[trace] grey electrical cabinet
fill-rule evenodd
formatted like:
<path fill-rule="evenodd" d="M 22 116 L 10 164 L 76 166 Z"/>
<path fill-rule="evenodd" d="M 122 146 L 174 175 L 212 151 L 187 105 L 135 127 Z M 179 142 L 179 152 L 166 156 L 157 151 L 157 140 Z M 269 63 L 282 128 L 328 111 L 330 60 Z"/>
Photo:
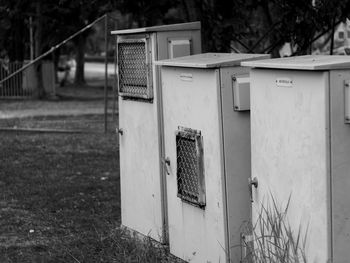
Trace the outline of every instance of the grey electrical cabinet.
<path fill-rule="evenodd" d="M 161 175 L 163 167 L 161 162 L 162 154 L 162 122 L 160 113 L 162 108 L 160 88 L 160 77 L 158 68 L 154 62 L 158 60 L 200 53 L 201 51 L 200 22 L 186 23 L 124 30 L 112 31 L 112 35 L 116 36 L 119 102 L 119 130 L 121 193 L 122 225 L 128 228 L 161 242 L 167 242 L 167 230 L 166 201 L 164 197 L 164 183 Z"/>
<path fill-rule="evenodd" d="M 249 108 L 249 69 L 240 66 L 241 61 L 265 58 L 269 55 L 249 54 L 213 53 L 201 54 L 156 62 L 162 66 L 162 92 L 164 125 L 165 167 L 164 174 L 167 186 L 166 190 L 168 205 L 169 239 L 170 252 L 178 257 L 190 262 L 239 262 L 241 258 L 240 240 L 241 228 L 244 221 L 249 219 L 250 202 L 247 184 L 250 177 L 250 131 Z"/>
<path fill-rule="evenodd" d="M 308 262 L 329 263 L 347 263 L 350 259 L 350 144 L 349 106 L 350 56 L 302 56 L 296 57 L 246 62 L 241 65 L 252 67 L 251 74 L 251 140 L 252 176 L 258 184 L 252 187 L 253 199 L 253 221 L 258 219 L 261 206 L 272 202 L 272 196 L 278 206 L 284 209 L 290 197 L 286 220 L 296 236 L 300 226 L 302 235 L 307 234 L 305 250 Z"/>

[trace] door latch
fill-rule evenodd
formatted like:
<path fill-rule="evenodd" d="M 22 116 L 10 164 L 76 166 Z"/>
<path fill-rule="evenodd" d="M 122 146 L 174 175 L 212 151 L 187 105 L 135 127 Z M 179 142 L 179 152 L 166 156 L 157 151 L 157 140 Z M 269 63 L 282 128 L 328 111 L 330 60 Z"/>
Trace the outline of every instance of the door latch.
<path fill-rule="evenodd" d="M 252 180 L 252 178 L 248 178 L 248 185 L 250 194 L 250 198 L 251 202 L 253 202 L 253 198 L 252 187 L 254 186 L 256 189 L 258 186 L 258 181 L 256 177 L 255 176 Z"/>
<path fill-rule="evenodd" d="M 117 128 L 116 131 L 118 133 L 121 135 L 123 135 L 124 132 L 122 128 Z"/>
<path fill-rule="evenodd" d="M 170 167 L 170 159 L 171 158 L 167 157 L 162 160 L 165 166 L 165 168 L 167 175 L 170 175 L 169 169 Z"/>

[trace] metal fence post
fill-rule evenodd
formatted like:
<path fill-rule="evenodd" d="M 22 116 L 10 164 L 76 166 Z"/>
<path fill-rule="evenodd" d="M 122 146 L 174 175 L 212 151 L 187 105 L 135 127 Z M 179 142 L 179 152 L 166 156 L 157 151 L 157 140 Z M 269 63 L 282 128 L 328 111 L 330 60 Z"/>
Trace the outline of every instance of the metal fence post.
<path fill-rule="evenodd" d="M 104 132 L 107 133 L 107 119 L 108 115 L 107 111 L 108 101 L 108 14 L 105 14 L 105 74 L 104 93 Z"/>

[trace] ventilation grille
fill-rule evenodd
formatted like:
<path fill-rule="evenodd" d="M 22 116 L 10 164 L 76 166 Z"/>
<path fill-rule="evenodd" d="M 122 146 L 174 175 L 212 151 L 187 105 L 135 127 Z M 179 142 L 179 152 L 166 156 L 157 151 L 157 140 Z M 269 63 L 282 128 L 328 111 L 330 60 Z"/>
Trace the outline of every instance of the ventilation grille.
<path fill-rule="evenodd" d="M 140 39 L 140 40 L 123 41 L 118 43 L 118 62 L 119 84 L 119 92 L 122 96 L 131 97 L 136 97 L 148 99 L 152 98 L 152 92 L 150 82 L 150 69 L 147 62 L 147 45 L 145 40 Z"/>
<path fill-rule="evenodd" d="M 202 207 L 205 207 L 205 187 L 204 182 L 203 159 L 202 137 L 199 131 L 194 130 L 187 128 L 179 127 L 179 130 L 176 135 L 177 163 L 177 180 L 178 196 L 183 200 Z"/>

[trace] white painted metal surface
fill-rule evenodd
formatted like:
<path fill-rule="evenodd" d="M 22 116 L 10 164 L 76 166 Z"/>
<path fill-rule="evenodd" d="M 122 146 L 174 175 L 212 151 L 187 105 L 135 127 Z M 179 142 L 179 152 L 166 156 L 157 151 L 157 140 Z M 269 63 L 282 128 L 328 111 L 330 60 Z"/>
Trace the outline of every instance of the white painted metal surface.
<path fill-rule="evenodd" d="M 242 64 L 257 67 L 251 70 L 251 112 L 252 178 L 256 177 L 258 181 L 258 188 L 253 188 L 253 224 L 257 219 L 262 205 L 267 205 L 273 197 L 280 207 L 284 208 L 290 195 L 291 199 L 287 215 L 287 220 L 296 236 L 300 225 L 303 233 L 307 231 L 306 252 L 308 262 L 317 262 L 324 263 L 328 262 L 341 263 L 349 262 L 350 254 L 350 224 L 349 220 L 350 212 L 349 176 L 350 166 L 350 126 L 344 122 L 345 116 L 345 84 L 350 78 L 350 69 L 336 69 L 350 64 L 350 59 L 346 57 L 341 58 L 328 56 L 315 61 L 313 66 L 311 62 L 314 58 L 310 56 L 287 60 L 283 59 L 263 62 L 248 62 Z M 281 69 L 275 69 L 281 65 Z M 294 69 L 298 64 L 298 70 Z M 267 68 L 269 63 L 271 69 Z"/>
<path fill-rule="evenodd" d="M 179 39 L 172 39 L 174 40 L 169 40 L 168 49 L 170 53 L 169 54 L 169 58 L 175 58 L 181 56 L 181 54 L 191 54 L 190 49 L 191 46 L 190 39 L 183 39 L 177 40 Z"/>
<path fill-rule="evenodd" d="M 328 170 L 327 151 L 328 137 L 326 133 L 327 121 L 327 110 L 328 74 L 323 72 L 285 71 L 276 70 L 268 72 L 253 68 L 251 72 L 251 114 L 252 178 L 257 177 L 259 185 L 257 189 L 253 188 L 253 224 L 258 220 L 261 207 L 272 203 L 272 196 L 283 210 L 291 194 L 291 202 L 288 212 L 288 219 L 295 232 L 301 223 L 304 232 L 309 224 L 308 246 L 307 250 L 309 257 L 309 262 L 326 262 L 330 255 L 328 244 L 330 219 L 328 207 Z M 276 87 L 276 81 L 277 77 L 287 77 L 293 79 L 293 87 Z"/>
<path fill-rule="evenodd" d="M 200 30 L 201 28 L 201 23 L 198 21 L 195 22 L 183 23 L 176 24 L 164 25 L 140 28 L 128 29 L 111 31 L 111 35 L 116 35 L 135 34 L 142 33 L 163 32 L 177 31 L 196 30 Z"/>
<path fill-rule="evenodd" d="M 191 57 L 184 58 L 189 63 L 185 66 L 178 59 L 156 62 L 162 65 L 162 83 L 164 122 L 165 155 L 169 162 L 167 178 L 167 189 L 168 209 L 170 252 L 175 255 L 189 262 L 237 262 L 241 261 L 240 248 L 240 239 L 241 227 L 245 220 L 249 220 L 250 203 L 247 182 L 250 175 L 250 135 L 249 112 L 240 112 L 234 111 L 233 94 L 233 77 L 248 76 L 248 70 L 240 67 L 226 67 L 227 63 L 237 64 L 245 58 L 241 55 L 223 54 L 216 56 L 209 54 L 193 56 L 194 61 L 202 61 L 201 56 L 206 61 L 207 65 L 216 65 L 208 68 L 191 61 Z M 205 194 L 206 203 L 205 207 L 199 207 L 183 200 L 178 195 L 179 190 L 177 164 L 179 158 L 176 137 L 179 126 L 197 130 L 201 132 L 203 147 Z"/>
<path fill-rule="evenodd" d="M 174 59 L 162 60 L 157 62 L 157 65 L 169 66 L 180 67 L 203 68 L 214 68 L 226 66 L 226 67 L 231 66 L 240 66 L 242 61 L 246 61 L 260 59 L 269 58 L 269 55 L 257 54 L 250 54 L 220 53 L 204 53 L 206 54 L 201 54 L 190 56 L 185 56 Z"/>
<path fill-rule="evenodd" d="M 194 262 L 224 262 L 226 258 L 225 251 L 219 244 L 225 247 L 224 225 L 222 191 L 222 170 L 220 156 L 220 147 L 219 110 L 218 86 L 219 76 L 218 71 L 212 70 L 205 72 L 194 70 L 190 71 L 194 76 L 194 81 L 184 81 L 179 78 L 172 68 L 163 68 L 162 73 L 163 84 L 164 116 L 165 154 L 170 160 L 170 175 L 167 175 L 167 189 L 170 249 L 171 253 L 187 261 Z M 184 202 L 177 197 L 176 156 L 176 148 L 175 133 L 179 126 L 200 130 L 203 136 L 205 180 L 207 201 L 205 210 Z M 189 72 L 185 69 L 178 69 L 176 73 Z M 208 160 L 210 155 L 210 163 Z"/>
<path fill-rule="evenodd" d="M 148 65 L 151 69 L 152 98 L 151 100 L 136 98 L 132 98 L 126 94 L 119 96 L 120 163 L 121 191 L 122 225 L 130 229 L 161 242 L 167 243 L 167 215 L 165 189 L 165 183 L 162 177 L 163 166 L 161 161 L 163 154 L 163 137 L 162 127 L 161 92 L 159 88 L 160 79 L 159 70 L 155 64 L 155 60 L 169 58 L 169 54 L 175 54 L 176 56 L 194 54 L 201 52 L 200 23 L 189 23 L 182 27 L 179 25 L 117 31 L 111 32 L 117 36 L 117 43 L 140 39 L 146 39 L 150 54 Z M 169 50 L 168 40 L 188 40 L 189 47 L 178 49 L 174 52 Z M 143 71 L 139 70 L 136 74 Z"/>
<path fill-rule="evenodd" d="M 304 55 L 306 56 L 291 57 L 263 60 L 259 61 L 245 62 L 242 63 L 243 66 L 246 66 L 262 68 L 288 69 L 307 70 L 327 70 L 348 68 L 350 67 L 350 63 L 347 56 L 339 55 L 330 56 L 324 55 Z"/>

